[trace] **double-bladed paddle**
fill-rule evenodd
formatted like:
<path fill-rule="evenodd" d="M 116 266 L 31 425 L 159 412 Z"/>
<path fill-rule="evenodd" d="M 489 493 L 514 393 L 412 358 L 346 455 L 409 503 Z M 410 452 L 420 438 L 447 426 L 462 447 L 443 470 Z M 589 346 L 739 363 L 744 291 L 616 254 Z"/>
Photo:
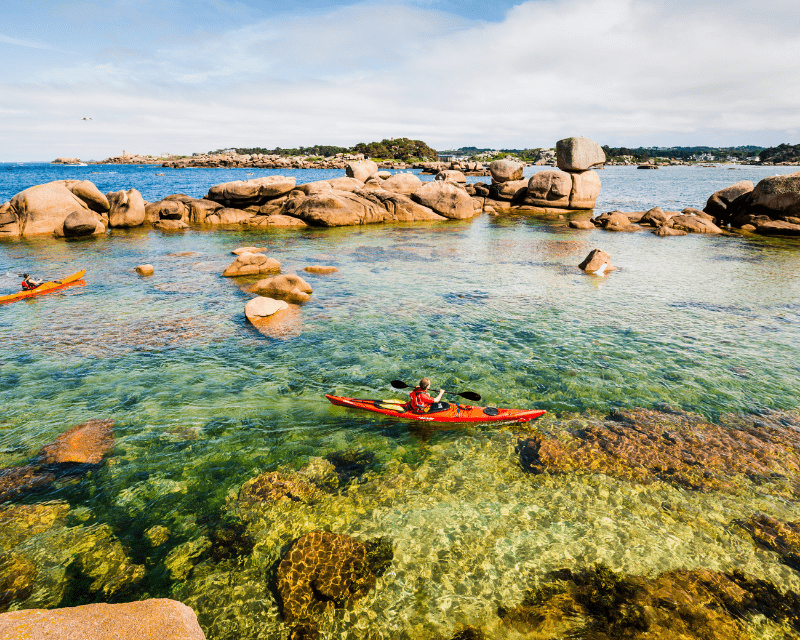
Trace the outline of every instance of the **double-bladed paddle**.
<path fill-rule="evenodd" d="M 445 391 L 446 394 L 460 396 L 469 400 L 476 401 L 481 401 L 481 396 L 476 393 L 471 391 L 457 392 L 449 391 Z M 394 380 L 390 383 L 393 388 L 399 389 L 414 388 L 414 387 L 403 382 L 398 380 Z"/>

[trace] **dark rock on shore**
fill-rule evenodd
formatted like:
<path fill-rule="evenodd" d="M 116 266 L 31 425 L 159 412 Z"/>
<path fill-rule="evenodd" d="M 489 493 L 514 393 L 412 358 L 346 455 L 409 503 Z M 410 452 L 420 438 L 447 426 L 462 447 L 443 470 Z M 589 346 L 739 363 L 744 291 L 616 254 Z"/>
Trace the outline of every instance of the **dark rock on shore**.
<path fill-rule="evenodd" d="M 717 218 L 721 224 L 726 224 L 765 235 L 782 235 L 795 236 L 800 235 L 800 172 L 791 174 L 774 176 L 763 179 L 752 189 L 752 183 L 743 181 L 717 192 L 711 196 L 705 208 L 705 212 Z"/>

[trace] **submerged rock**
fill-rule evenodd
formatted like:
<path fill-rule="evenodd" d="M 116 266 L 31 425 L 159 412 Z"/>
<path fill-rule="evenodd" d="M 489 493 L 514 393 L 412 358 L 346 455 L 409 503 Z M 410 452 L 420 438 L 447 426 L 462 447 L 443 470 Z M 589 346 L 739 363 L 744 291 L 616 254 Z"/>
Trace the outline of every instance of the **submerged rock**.
<path fill-rule="evenodd" d="M 377 578 L 383 575 L 391 563 L 393 556 L 391 543 L 382 538 L 362 543 L 351 537 L 323 531 L 314 531 L 299 538 L 284 556 L 278 567 L 276 580 L 278 592 L 281 598 L 283 616 L 287 623 L 308 622 L 335 608 L 350 608 L 376 585 Z"/>
<path fill-rule="evenodd" d="M 154 269 L 153 265 L 149 264 L 143 264 L 137 266 L 135 269 L 138 275 L 145 276 L 153 275 Z"/>
<path fill-rule="evenodd" d="M 746 640 L 750 638 L 743 620 L 752 615 L 761 615 L 778 624 L 786 623 L 800 631 L 800 596 L 792 591 L 783 593 L 772 584 L 762 580 L 752 580 L 737 572 L 729 574 L 704 569 L 667 571 L 653 578 L 619 574 L 602 565 L 575 571 L 564 569 L 550 574 L 551 582 L 527 594 L 519 606 L 512 608 L 499 607 L 498 614 L 506 625 L 524 634 L 536 633 L 536 637 L 624 638 L 634 640 L 682 638 L 688 640 Z"/>
<path fill-rule="evenodd" d="M 262 474 L 245 482 L 240 489 L 238 498 L 240 502 L 273 502 L 290 501 L 306 503 L 312 502 L 322 496 L 318 488 L 299 475 L 284 473 L 276 471 Z"/>
<path fill-rule="evenodd" d="M 311 273 L 325 275 L 335 273 L 339 271 L 339 269 L 333 266 L 313 265 L 304 268 L 304 271 Z"/>
<path fill-rule="evenodd" d="M 783 563 L 797 571 L 800 571 L 800 521 L 784 523 L 767 515 L 761 514 L 752 517 L 749 521 L 738 523 L 749 532 L 758 545 L 768 550 L 779 554 Z"/>
<path fill-rule="evenodd" d="M 40 464 L 61 464 L 68 463 L 91 464 L 99 464 L 104 456 L 114 446 L 113 420 L 107 419 L 105 420 L 91 420 L 71 428 L 60 436 L 53 442 L 41 448 L 38 459 Z"/>
<path fill-rule="evenodd" d="M 796 429 L 800 428 L 800 416 L 789 412 L 776 412 L 773 421 L 760 416 L 758 425 L 743 418 L 725 417 L 723 424 L 710 424 L 701 417 L 681 411 L 662 411 L 643 409 L 617 411 L 611 418 L 584 427 L 579 431 L 565 433 L 559 437 L 536 436 L 518 443 L 522 469 L 535 473 L 544 471 L 565 473 L 578 471 L 597 472 L 644 483 L 660 480 L 691 489 L 706 491 L 714 490 L 735 491 L 738 483 L 747 479 L 754 482 L 778 481 L 782 479 L 789 483 L 789 495 L 800 495 L 800 445 L 796 437 Z"/>

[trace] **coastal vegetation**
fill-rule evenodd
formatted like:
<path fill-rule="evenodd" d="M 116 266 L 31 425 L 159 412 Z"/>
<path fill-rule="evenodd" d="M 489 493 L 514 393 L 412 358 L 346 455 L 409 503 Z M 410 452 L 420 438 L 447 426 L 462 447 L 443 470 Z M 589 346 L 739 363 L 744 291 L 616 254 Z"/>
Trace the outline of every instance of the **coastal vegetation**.
<path fill-rule="evenodd" d="M 770 147 L 759 152 L 759 159 L 763 162 L 781 163 L 782 162 L 800 162 L 800 144 L 796 145 L 791 145 L 784 143 L 774 147 Z"/>
<path fill-rule="evenodd" d="M 757 156 L 763 147 L 751 145 L 732 147 L 695 146 L 687 147 L 638 147 L 634 148 L 620 147 L 611 147 L 603 144 L 603 149 L 609 160 L 620 160 L 627 157 L 637 162 L 641 162 L 654 159 L 681 160 L 685 161 L 696 160 L 730 159 L 743 160 Z"/>
<path fill-rule="evenodd" d="M 423 141 L 403 137 L 386 139 L 379 142 L 359 143 L 351 147 L 343 147 L 331 145 L 314 145 L 306 147 L 286 148 L 276 147 L 272 149 L 264 147 L 253 147 L 247 148 L 241 147 L 211 151 L 207 155 L 215 155 L 233 151 L 240 155 L 252 155 L 259 154 L 284 156 L 282 157 L 305 156 L 328 158 L 341 154 L 364 154 L 365 157 L 408 161 L 437 160 L 437 152 Z"/>

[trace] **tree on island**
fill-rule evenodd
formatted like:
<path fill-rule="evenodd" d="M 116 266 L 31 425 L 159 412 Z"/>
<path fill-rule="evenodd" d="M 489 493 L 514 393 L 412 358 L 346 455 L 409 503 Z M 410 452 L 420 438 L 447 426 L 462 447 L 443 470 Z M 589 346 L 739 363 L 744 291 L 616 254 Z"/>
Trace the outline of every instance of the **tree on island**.
<path fill-rule="evenodd" d="M 790 145 L 787 143 L 783 143 L 775 147 L 768 148 L 763 150 L 758 154 L 760 161 L 777 163 L 782 162 L 796 162 L 800 161 L 800 144 L 796 145 Z"/>
<path fill-rule="evenodd" d="M 385 139 L 381 142 L 359 143 L 352 148 L 355 153 L 363 153 L 366 157 L 383 159 L 406 160 L 436 160 L 438 156 L 437 151 L 428 146 L 424 141 L 405 138 L 395 138 L 391 139 Z"/>

